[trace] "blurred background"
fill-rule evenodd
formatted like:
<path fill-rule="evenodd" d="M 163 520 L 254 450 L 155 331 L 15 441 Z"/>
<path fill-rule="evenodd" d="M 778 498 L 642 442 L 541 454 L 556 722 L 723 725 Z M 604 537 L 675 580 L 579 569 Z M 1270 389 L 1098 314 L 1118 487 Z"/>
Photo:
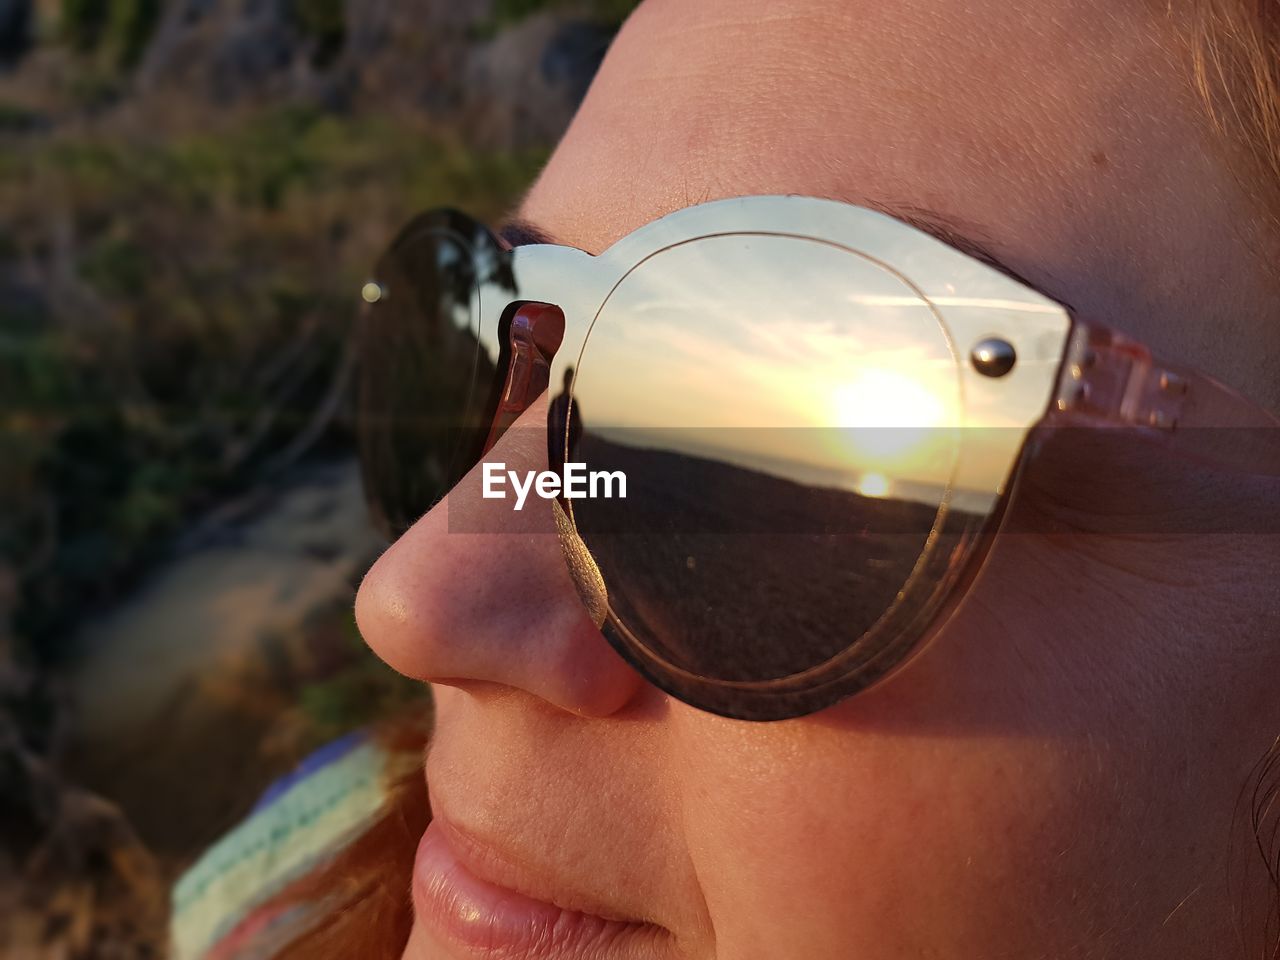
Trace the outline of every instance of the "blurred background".
<path fill-rule="evenodd" d="M 633 0 L 0 0 L 0 957 L 163 957 L 169 883 L 202 849 L 245 814 L 265 787 L 318 745 L 391 712 L 428 704 L 421 686 L 399 679 L 362 647 L 350 612 L 356 584 L 384 545 L 368 523 L 358 480 L 349 396 L 356 297 L 367 272 L 396 229 L 422 208 L 450 204 L 492 221 L 520 197 L 564 128 Z"/>

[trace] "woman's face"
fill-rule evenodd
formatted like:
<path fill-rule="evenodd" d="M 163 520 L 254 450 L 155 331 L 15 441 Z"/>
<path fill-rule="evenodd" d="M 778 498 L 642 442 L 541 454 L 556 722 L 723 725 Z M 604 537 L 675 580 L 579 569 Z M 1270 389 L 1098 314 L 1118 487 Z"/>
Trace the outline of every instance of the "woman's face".
<path fill-rule="evenodd" d="M 1257 488 L 1148 449 L 1061 440 L 1030 474 L 1020 509 L 1044 521 L 998 543 L 970 597 L 922 655 L 884 684 L 809 717 L 763 725 L 696 711 L 644 682 L 609 647 L 581 607 L 541 500 L 523 510 L 458 489 L 388 550 L 363 583 L 356 609 L 367 642 L 397 670 L 434 683 L 439 722 L 426 767 L 433 809 L 475 874 L 540 900 L 624 923 L 589 920 L 499 892 L 505 906 L 477 908 L 471 877 L 451 888 L 475 943 L 492 934 L 492 950 L 466 946 L 429 915 L 431 875 L 417 877 L 419 915 L 405 956 L 848 960 L 1227 957 L 1238 942 L 1237 913 L 1258 930 L 1262 901 L 1231 828 L 1240 792 L 1280 725 L 1280 651 L 1275 629 L 1278 538 L 1242 533 L 1231 504 Z M 1275 407 L 1276 332 L 1265 221 L 1195 97 L 1175 24 L 1154 3 L 1056 0 L 1030 7 L 991 0 L 794 0 L 648 0 L 622 32 L 575 122 L 519 213 L 559 242 L 594 252 L 668 211 L 724 196 L 795 193 L 910 211 L 980 243 L 1010 270 L 1083 316 L 1103 320 Z M 1110 520 L 1178 510 L 1218 519 L 1186 534 L 1108 535 Z M 513 943 L 511 916 L 594 935 L 578 953 L 552 936 Z M 450 533 L 446 511 L 503 511 L 505 535 Z M 490 457 L 538 469 L 543 449 L 515 430 Z"/>

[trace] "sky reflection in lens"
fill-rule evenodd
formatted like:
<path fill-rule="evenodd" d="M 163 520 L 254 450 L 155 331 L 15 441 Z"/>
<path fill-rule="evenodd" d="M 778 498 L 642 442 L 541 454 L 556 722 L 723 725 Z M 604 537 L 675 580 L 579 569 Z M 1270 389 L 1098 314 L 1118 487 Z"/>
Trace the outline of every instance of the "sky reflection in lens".
<path fill-rule="evenodd" d="M 954 350 L 933 309 L 896 275 L 866 258 L 820 241 L 758 235 L 705 238 L 668 249 L 642 263 L 622 281 L 601 310 L 583 351 L 574 390 L 589 428 L 631 444 L 647 442 L 695 455 L 715 446 L 717 456 L 789 479 L 888 493 L 908 489 L 935 503 L 950 484 L 957 461 L 962 402 Z"/>

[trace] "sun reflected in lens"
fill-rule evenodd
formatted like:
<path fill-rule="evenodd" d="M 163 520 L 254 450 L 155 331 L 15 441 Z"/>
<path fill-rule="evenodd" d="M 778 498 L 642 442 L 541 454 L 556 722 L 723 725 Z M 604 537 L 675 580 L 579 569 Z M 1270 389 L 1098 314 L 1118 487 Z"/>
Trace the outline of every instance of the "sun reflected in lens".
<path fill-rule="evenodd" d="M 871 466 L 892 472 L 924 452 L 923 448 L 938 443 L 937 428 L 946 422 L 947 404 L 926 385 L 926 379 L 920 375 L 912 376 L 889 369 L 870 368 L 860 371 L 857 378 L 837 386 L 832 395 L 836 425 L 845 429 L 847 444 L 861 466 Z"/>
<path fill-rule="evenodd" d="M 925 383 L 922 374 L 911 375 L 888 369 L 867 368 L 859 372 L 856 378 L 837 387 L 834 393 L 837 424 L 846 427 L 931 427 L 943 422 L 944 403 Z"/>
<path fill-rule="evenodd" d="M 855 487 L 856 492 L 863 496 L 875 498 L 882 498 L 890 495 L 892 491 L 892 485 L 888 477 L 881 473 L 864 473 L 859 479 Z"/>

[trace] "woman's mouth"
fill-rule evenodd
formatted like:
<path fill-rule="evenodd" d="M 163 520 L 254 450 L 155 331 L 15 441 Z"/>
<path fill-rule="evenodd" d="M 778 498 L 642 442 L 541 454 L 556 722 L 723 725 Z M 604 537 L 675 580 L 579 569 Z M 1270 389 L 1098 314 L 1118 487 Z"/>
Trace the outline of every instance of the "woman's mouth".
<path fill-rule="evenodd" d="M 419 845 L 414 868 L 413 891 L 416 920 L 428 926 L 439 939 L 478 958 L 509 960 L 596 960 L 609 956 L 663 955 L 667 952 L 657 948 L 668 932 L 653 923 L 598 915 L 556 896 L 566 906 L 530 896 L 494 881 L 513 882 L 511 869 L 483 847 L 439 818 L 431 822 Z"/>

